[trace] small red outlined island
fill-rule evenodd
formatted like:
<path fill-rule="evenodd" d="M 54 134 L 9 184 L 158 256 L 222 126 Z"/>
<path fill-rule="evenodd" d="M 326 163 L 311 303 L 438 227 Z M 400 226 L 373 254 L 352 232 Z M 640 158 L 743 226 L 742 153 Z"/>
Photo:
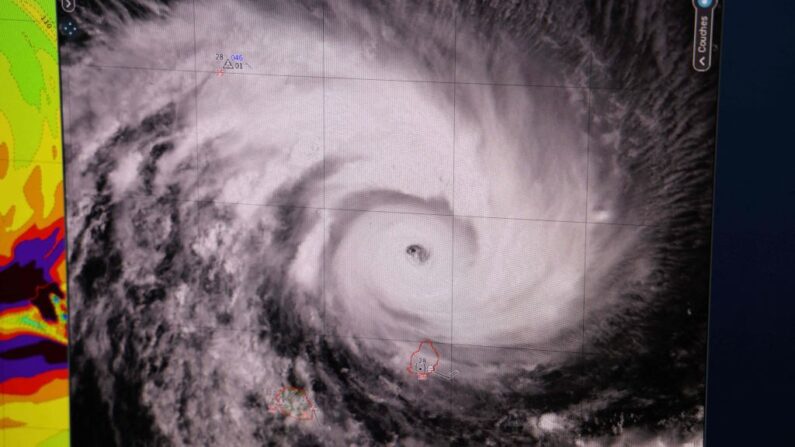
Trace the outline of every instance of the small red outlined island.
<path fill-rule="evenodd" d="M 273 414 L 281 414 L 286 417 L 294 417 L 301 420 L 309 420 L 314 418 L 315 410 L 314 406 L 303 388 L 287 386 L 282 386 L 276 393 L 273 400 L 269 406 L 268 411 Z"/>
<path fill-rule="evenodd" d="M 440 359 L 439 354 L 434 346 L 432 341 L 428 340 L 422 340 L 416 350 L 411 354 L 407 370 L 411 375 L 415 375 L 418 380 L 426 380 L 432 374 L 436 372 Z"/>

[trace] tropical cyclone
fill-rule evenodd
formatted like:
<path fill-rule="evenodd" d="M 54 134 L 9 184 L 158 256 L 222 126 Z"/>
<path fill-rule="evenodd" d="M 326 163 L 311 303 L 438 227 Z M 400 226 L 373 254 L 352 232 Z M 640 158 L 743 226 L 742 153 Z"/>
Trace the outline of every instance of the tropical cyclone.
<path fill-rule="evenodd" d="M 492 5 L 482 2 L 146 2 L 85 5 L 79 25 L 87 35 L 64 46 L 67 116 L 67 193 L 69 217 L 74 440 L 128 445 L 131 435 L 144 444 L 405 445 L 543 443 L 549 445 L 678 444 L 701 439 L 707 284 L 698 269 L 706 266 L 711 153 L 711 126 L 687 115 L 710 105 L 705 88 L 677 65 L 688 50 L 667 51 L 687 35 L 683 9 L 649 3 L 581 5 L 540 2 Z M 432 340 L 444 380 L 419 380 L 405 370 L 423 340 Z M 268 410 L 281 390 L 290 390 L 313 414 L 311 421 Z M 251 68 L 216 76 L 215 54 L 239 52 Z M 594 81 L 644 87 L 644 93 L 587 88 Z M 649 52 L 624 52 L 627 41 L 637 42 Z"/>

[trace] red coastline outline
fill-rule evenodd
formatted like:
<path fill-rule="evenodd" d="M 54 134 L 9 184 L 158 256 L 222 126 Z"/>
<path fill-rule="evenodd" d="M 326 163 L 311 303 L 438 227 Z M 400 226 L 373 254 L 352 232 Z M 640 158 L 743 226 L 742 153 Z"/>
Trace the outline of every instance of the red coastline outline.
<path fill-rule="evenodd" d="M 432 341 L 427 339 L 420 342 L 418 349 L 411 354 L 407 368 L 408 373 L 417 376 L 419 380 L 426 380 L 429 374 L 435 372 L 440 361 L 440 357 L 438 352 L 434 346 Z M 413 370 L 413 359 L 415 355 L 419 353 L 422 349 L 423 344 L 427 343 L 430 347 L 434 353 L 436 360 L 429 372 L 425 373 L 419 373 Z"/>
<path fill-rule="evenodd" d="M 275 394 L 273 402 L 267 410 L 271 413 L 279 413 L 286 417 L 291 416 L 301 420 L 309 420 L 313 418 L 315 413 L 315 407 L 307 395 L 305 390 L 301 388 L 289 386 L 282 386 Z M 283 406 L 282 399 L 282 395 L 285 391 L 292 392 L 304 398 L 307 404 L 308 409 L 297 415 L 293 414 Z"/>

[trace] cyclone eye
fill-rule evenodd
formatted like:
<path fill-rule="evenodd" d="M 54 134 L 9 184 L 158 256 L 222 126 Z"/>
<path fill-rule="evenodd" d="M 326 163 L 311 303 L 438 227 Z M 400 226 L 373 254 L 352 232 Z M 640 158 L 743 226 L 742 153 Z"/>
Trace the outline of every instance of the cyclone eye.
<path fill-rule="evenodd" d="M 430 257 L 430 253 L 429 250 L 422 246 L 417 244 L 413 244 L 408 246 L 405 250 L 409 260 L 412 264 L 416 265 L 420 265 L 426 263 Z"/>

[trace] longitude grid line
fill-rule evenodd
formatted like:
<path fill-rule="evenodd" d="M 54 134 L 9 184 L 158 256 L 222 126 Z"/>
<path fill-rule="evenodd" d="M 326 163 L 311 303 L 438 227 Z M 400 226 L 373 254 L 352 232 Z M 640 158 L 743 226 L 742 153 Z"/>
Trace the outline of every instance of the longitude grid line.
<path fill-rule="evenodd" d="M 194 50 L 193 54 L 194 60 L 194 135 L 195 139 L 194 156 L 194 186 L 193 191 L 197 191 L 200 183 L 201 173 L 199 142 L 199 105 L 199 72 L 197 69 L 197 61 L 198 57 L 196 33 L 196 0 L 192 0 L 193 10 L 193 42 Z M 194 230 L 201 231 L 201 227 L 205 224 L 201 216 L 202 210 L 201 201 L 197 201 L 193 204 L 195 215 Z M 209 327 L 204 330 L 209 336 L 214 336 L 218 328 Z M 185 330 L 184 326 L 181 330 Z M 182 336 L 183 332 L 179 334 Z"/>
<path fill-rule="evenodd" d="M 454 323 L 455 274 L 455 226 L 456 222 L 455 209 L 455 177 L 456 121 L 457 73 L 457 46 L 458 20 L 458 11 L 457 7 L 453 7 L 453 11 L 454 27 L 453 32 L 454 36 L 453 49 L 453 90 L 452 94 L 453 98 L 452 123 L 452 181 L 451 202 L 452 206 L 451 229 L 451 282 L 450 325 L 450 369 L 449 373 L 450 377 L 450 400 L 449 404 L 451 429 L 453 420 L 455 395 L 457 389 L 455 379 L 452 373 L 455 367 L 454 358 L 454 333 L 453 329 Z"/>
<path fill-rule="evenodd" d="M 196 0 L 193 0 L 192 4 L 193 6 L 193 47 L 194 51 L 193 55 L 194 61 L 194 125 L 195 147 L 194 148 L 195 164 L 194 168 L 195 170 L 195 178 L 196 186 L 198 186 L 199 176 L 199 142 L 198 129 L 199 125 L 198 96 L 198 83 L 197 60 L 196 29 Z"/>
<path fill-rule="evenodd" d="M 592 14 L 588 14 L 590 18 L 588 25 L 588 36 L 590 40 L 588 65 L 586 82 L 588 89 L 586 90 L 587 98 L 586 147 L 586 179 L 584 241 L 583 264 L 583 286 L 582 309 L 582 328 L 580 358 L 580 375 L 579 379 L 582 383 L 583 388 L 587 385 L 585 382 L 585 358 L 586 334 L 585 330 L 586 320 L 587 276 L 588 263 L 587 265 L 589 220 L 590 152 L 592 109 L 593 94 L 592 91 L 593 65 L 594 59 L 593 48 L 594 40 L 593 19 Z M 585 409 L 583 404 L 578 404 L 578 411 L 581 421 L 585 421 Z"/>
<path fill-rule="evenodd" d="M 586 320 L 585 316 L 586 308 L 587 286 L 587 270 L 588 266 L 587 262 L 589 218 L 589 183 L 590 161 L 590 139 L 591 117 L 591 103 L 592 99 L 590 90 L 587 94 L 586 152 L 586 176 L 585 207 L 584 236 L 583 269 L 583 293 L 582 302 L 581 351 L 584 352 L 585 340 L 585 328 Z"/>
<path fill-rule="evenodd" d="M 328 210 L 326 208 L 326 184 L 327 180 L 326 161 L 326 110 L 325 103 L 326 99 L 325 82 L 326 78 L 325 59 L 325 25 L 326 21 L 325 12 L 326 7 L 325 1 L 321 1 L 322 30 L 321 34 L 322 40 L 321 52 L 322 70 L 322 151 L 323 161 L 322 212 L 323 216 L 322 221 L 323 228 L 321 246 L 321 297 L 323 306 L 322 311 L 322 333 L 325 338 L 327 334 L 326 329 L 326 318 L 327 312 L 326 303 L 327 299 L 326 286 L 326 267 L 327 219 Z"/>
<path fill-rule="evenodd" d="M 199 138 L 198 131 L 199 127 L 198 90 L 199 84 L 197 66 L 197 57 L 198 59 L 196 40 L 196 0 L 192 0 L 193 10 L 193 41 L 194 51 L 193 55 L 194 59 L 194 135 L 195 139 L 194 156 L 194 186 L 193 191 L 198 190 L 201 176 L 200 172 Z M 194 203 L 194 209 L 197 221 L 194 224 L 194 229 L 200 232 L 203 225 L 201 217 L 202 208 L 200 200 Z"/>

